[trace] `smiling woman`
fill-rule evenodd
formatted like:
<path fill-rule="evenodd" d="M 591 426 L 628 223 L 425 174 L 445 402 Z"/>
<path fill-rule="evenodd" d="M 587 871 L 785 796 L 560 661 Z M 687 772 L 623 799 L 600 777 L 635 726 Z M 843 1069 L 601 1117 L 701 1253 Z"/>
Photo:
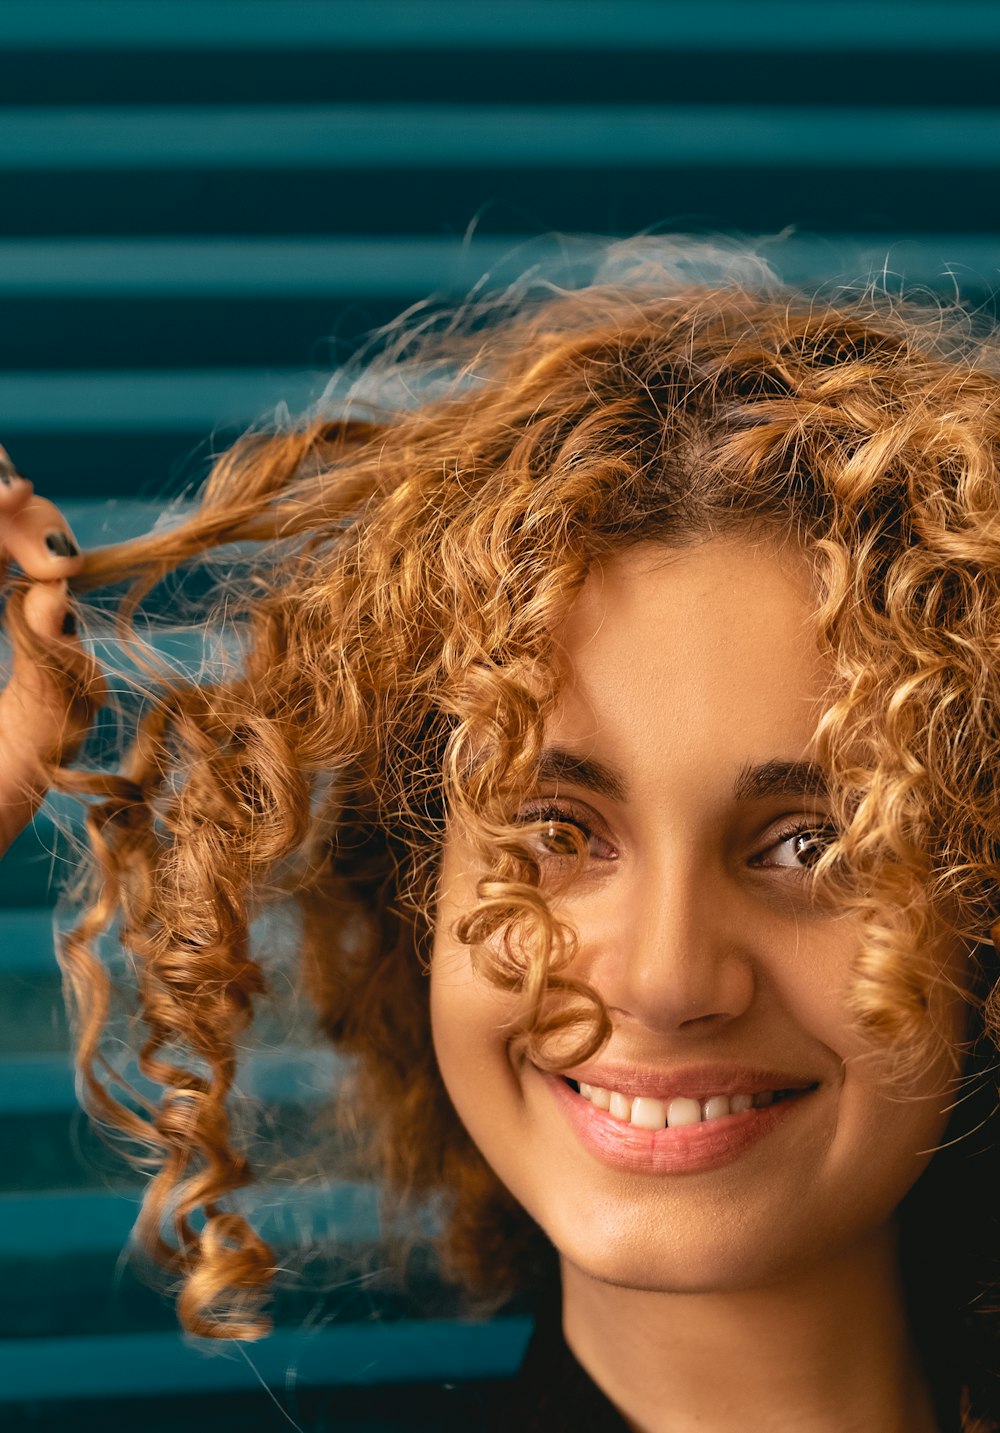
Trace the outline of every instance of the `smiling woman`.
<path fill-rule="evenodd" d="M 451 932 L 476 897 L 479 863 L 454 843 L 445 848 L 430 1006 L 439 1067 L 458 1114 L 491 1166 L 560 1252 L 567 1340 L 617 1405 L 641 1428 L 732 1427 L 732 1409 L 763 1409 L 754 1426 L 789 1427 L 776 1393 L 794 1372 L 796 1406 L 818 1429 L 829 1394 L 841 1426 L 932 1428 L 918 1362 L 892 1289 L 896 1264 L 894 1212 L 943 1137 L 966 1005 L 949 981 L 941 986 L 941 1051 L 899 1095 L 847 1015 L 851 971 L 864 937 L 859 923 L 817 903 L 807 880 L 818 850 L 834 837 L 829 800 L 818 792 L 809 755 L 832 675 L 817 646 L 809 569 L 800 553 L 742 539 L 712 538 L 676 551 L 642 543 L 594 570 L 558 636 L 566 675 L 540 764 L 540 796 L 524 815 L 577 829 L 587 840 L 581 868 L 566 880 L 566 858 L 543 831 L 536 851 L 543 885 L 560 887 L 555 908 L 578 935 L 571 971 L 601 994 L 613 1029 L 597 1055 L 552 1074 L 511 1041 L 520 1003 L 477 977 L 472 951 Z M 956 941 L 941 957 L 961 980 L 968 955 Z M 882 1348 L 884 1357 L 864 1363 L 858 1349 Z"/>
<path fill-rule="evenodd" d="M 98 1120 L 140 1142 L 154 1169 L 137 1233 L 179 1283 L 182 1323 L 202 1335 L 256 1337 L 277 1259 L 230 1197 L 253 1178 L 235 1092 L 254 1008 L 288 969 L 278 945 L 253 942 L 252 921 L 279 900 L 300 913 L 287 932 L 321 1030 L 353 1064 L 338 1098 L 343 1125 L 395 1211 L 437 1200 L 440 1268 L 484 1307 L 527 1293 L 543 1312 L 498 1427 L 675 1430 L 988 1430 L 1000 1427 L 995 1326 L 996 1048 L 1000 704 L 1000 348 L 962 320 L 867 294 L 832 301 L 788 291 L 740 255 L 697 278 L 705 253 L 659 241 L 621 249 L 597 283 L 571 291 L 544 285 L 387 344 L 342 414 L 278 435 L 253 434 L 220 462 L 193 517 L 165 532 L 83 557 L 33 551 L 57 518 L 14 476 L 0 495 L 6 543 L 25 571 L 8 598 L 19 664 L 2 709 L 10 819 L 23 820 L 46 782 L 90 798 L 90 894 L 60 953 L 75 1011 L 82 1090 Z M 242 543 L 223 592 L 236 635 L 227 670 L 197 683 L 147 669 L 144 717 L 117 773 L 58 763 L 61 699 L 77 733 L 104 692 L 90 656 L 63 622 L 63 577 L 78 591 L 137 577 L 140 592 L 203 551 Z M 102 1042 L 116 992 L 98 951 L 112 921 L 134 969 L 138 1067 L 164 1090 L 144 1111 L 117 1094 Z"/>

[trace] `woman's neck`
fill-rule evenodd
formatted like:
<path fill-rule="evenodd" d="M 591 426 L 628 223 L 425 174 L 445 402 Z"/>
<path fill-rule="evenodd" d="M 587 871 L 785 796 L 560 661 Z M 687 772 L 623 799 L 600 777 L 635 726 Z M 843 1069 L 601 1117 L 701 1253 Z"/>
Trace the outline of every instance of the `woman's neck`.
<path fill-rule="evenodd" d="M 729 1433 L 734 1427 L 751 1426 L 760 1433 L 939 1433 L 929 1385 L 919 1363 L 906 1320 L 894 1234 L 887 1230 L 879 1239 L 782 1283 L 763 1288 L 709 1293 L 667 1293 L 618 1287 L 595 1280 L 564 1260 L 562 1264 L 564 1332 L 573 1354 L 637 1433 Z"/>

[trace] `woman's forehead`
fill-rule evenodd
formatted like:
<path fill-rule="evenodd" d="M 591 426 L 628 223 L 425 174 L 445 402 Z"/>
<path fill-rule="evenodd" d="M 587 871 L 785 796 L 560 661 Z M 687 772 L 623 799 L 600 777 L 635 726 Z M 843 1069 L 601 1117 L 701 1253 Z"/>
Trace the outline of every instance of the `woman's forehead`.
<path fill-rule="evenodd" d="M 594 567 L 556 637 L 576 681 L 590 672 L 606 676 L 640 666 L 631 676 L 654 697 L 664 682 L 682 686 L 716 683 L 718 698 L 736 696 L 739 682 L 753 687 L 763 680 L 786 687 L 812 688 L 825 671 L 816 638 L 816 599 L 806 559 L 792 546 L 781 549 L 752 540 L 724 537 L 677 549 L 649 543 L 630 548 Z"/>
<path fill-rule="evenodd" d="M 558 636 L 566 677 L 546 735 L 551 745 L 629 769 L 639 779 L 703 782 L 706 770 L 717 771 L 731 786 L 741 768 L 766 762 L 806 760 L 829 685 L 829 669 L 815 638 L 815 602 L 805 559 L 793 549 L 778 553 L 772 545 L 726 537 L 677 550 L 649 544 L 618 554 L 593 571 Z"/>

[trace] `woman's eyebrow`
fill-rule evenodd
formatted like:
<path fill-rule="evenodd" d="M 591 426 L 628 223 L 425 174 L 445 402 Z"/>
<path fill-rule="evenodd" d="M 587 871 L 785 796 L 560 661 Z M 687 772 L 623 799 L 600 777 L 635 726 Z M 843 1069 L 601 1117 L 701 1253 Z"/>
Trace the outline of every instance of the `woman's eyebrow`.
<path fill-rule="evenodd" d="M 541 755 L 539 763 L 539 778 L 543 780 L 570 782 L 617 802 L 624 802 L 627 798 L 627 785 L 623 776 L 614 769 L 597 760 L 580 756 L 561 748 L 546 748 Z"/>
<path fill-rule="evenodd" d="M 826 777 L 821 767 L 812 762 L 774 760 L 755 765 L 746 764 L 741 770 L 734 783 L 734 798 L 738 802 L 778 797 L 794 797 L 804 795 L 826 797 L 829 793 Z"/>
<path fill-rule="evenodd" d="M 735 800 L 740 803 L 777 797 L 795 797 L 805 795 L 824 797 L 828 794 L 828 785 L 822 768 L 812 762 L 771 760 L 757 765 L 746 764 L 736 777 L 733 790 Z M 562 780 L 595 792 L 617 802 L 625 802 L 628 797 L 627 783 L 619 772 L 599 760 L 582 756 L 561 748 L 546 748 L 541 755 L 539 765 L 539 779 L 557 782 Z"/>

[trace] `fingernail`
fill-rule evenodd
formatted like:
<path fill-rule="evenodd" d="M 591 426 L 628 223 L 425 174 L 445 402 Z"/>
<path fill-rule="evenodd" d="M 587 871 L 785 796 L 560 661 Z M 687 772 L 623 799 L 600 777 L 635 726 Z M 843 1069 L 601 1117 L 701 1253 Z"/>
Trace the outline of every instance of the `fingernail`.
<path fill-rule="evenodd" d="M 8 487 L 20 476 L 8 456 L 4 453 L 0 458 L 0 483 Z"/>
<path fill-rule="evenodd" d="M 45 544 L 52 555 L 58 558 L 70 558 L 79 556 L 79 549 L 67 533 L 60 531 L 53 531 L 45 535 Z"/>
<path fill-rule="evenodd" d="M 63 618 L 61 626 L 62 634 L 67 637 L 76 636 L 78 628 L 76 616 L 72 610 L 67 610 Z"/>

